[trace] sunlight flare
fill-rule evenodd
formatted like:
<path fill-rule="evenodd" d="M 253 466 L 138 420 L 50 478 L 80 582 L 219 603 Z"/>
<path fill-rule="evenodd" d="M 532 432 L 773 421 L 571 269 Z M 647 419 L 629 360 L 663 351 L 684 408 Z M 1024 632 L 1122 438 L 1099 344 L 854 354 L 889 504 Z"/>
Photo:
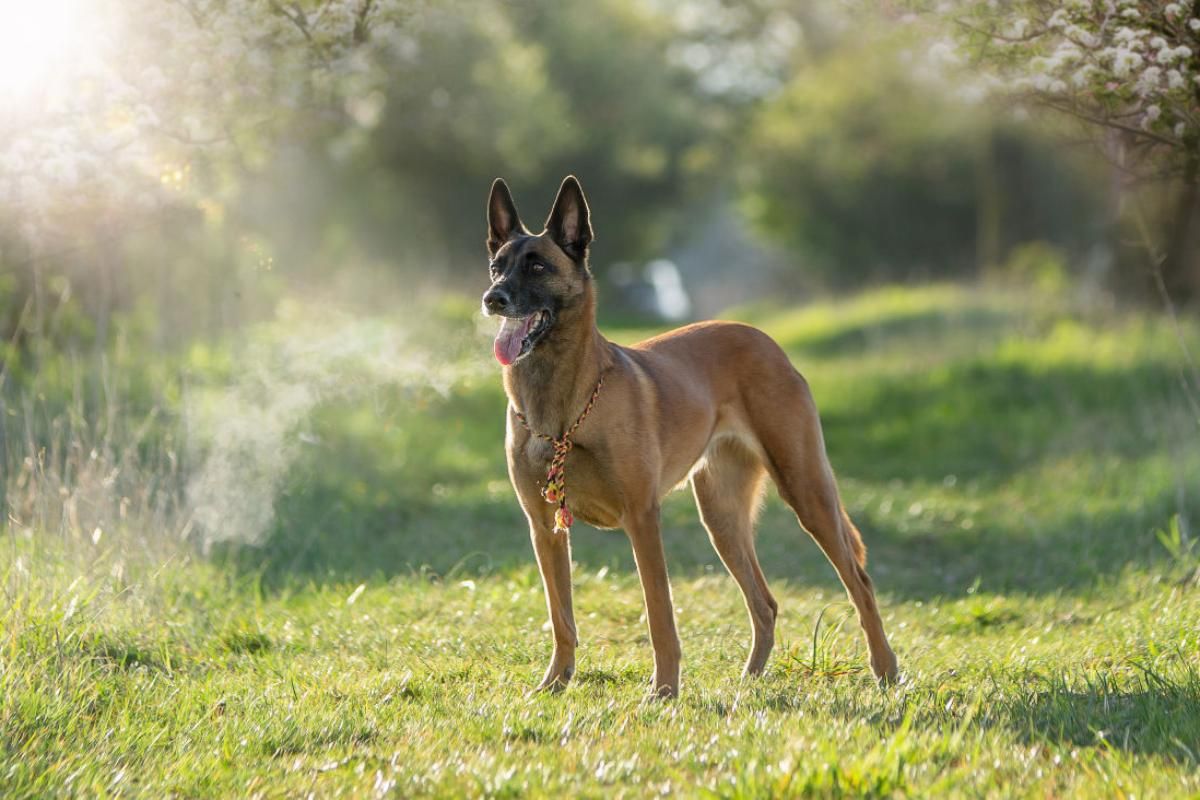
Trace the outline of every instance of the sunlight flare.
<path fill-rule="evenodd" d="M 89 38 L 86 34 L 89 5 L 86 0 L 40 0 L 36 2 L 23 2 L 19 0 L 3 0 L 0 4 L 0 101 L 6 105 L 16 102 L 37 100 L 69 71 L 71 65 L 78 63 L 88 46 Z"/>

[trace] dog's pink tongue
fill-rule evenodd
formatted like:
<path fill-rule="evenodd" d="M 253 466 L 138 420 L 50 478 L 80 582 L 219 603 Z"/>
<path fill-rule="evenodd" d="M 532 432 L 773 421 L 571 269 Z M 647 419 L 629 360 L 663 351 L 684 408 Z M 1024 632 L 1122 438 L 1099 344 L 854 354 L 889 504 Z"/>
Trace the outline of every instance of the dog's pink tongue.
<path fill-rule="evenodd" d="M 502 318 L 502 323 L 494 343 L 494 353 L 496 358 L 501 364 L 506 366 L 512 364 L 519 355 L 524 340 L 530 328 L 533 318 L 533 314 L 523 319 Z"/>

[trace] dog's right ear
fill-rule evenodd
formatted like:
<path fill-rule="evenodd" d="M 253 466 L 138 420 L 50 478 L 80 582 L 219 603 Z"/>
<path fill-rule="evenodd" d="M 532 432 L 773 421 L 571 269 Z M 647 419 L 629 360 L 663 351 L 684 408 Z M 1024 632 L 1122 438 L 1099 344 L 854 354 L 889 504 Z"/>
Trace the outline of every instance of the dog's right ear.
<path fill-rule="evenodd" d="M 510 191 L 503 179 L 497 178 L 492 185 L 489 197 L 487 211 L 488 230 L 487 247 L 489 256 L 494 258 L 499 249 L 518 232 L 526 231 L 520 219 Z"/>

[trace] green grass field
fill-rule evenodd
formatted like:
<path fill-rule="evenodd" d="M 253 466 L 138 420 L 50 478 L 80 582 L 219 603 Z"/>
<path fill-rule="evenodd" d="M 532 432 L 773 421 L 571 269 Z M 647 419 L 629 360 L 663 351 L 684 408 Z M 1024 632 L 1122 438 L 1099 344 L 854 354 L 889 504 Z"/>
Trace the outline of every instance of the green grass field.
<path fill-rule="evenodd" d="M 691 796 L 1200 797 L 1200 549 L 1190 528 L 1200 517 L 1200 423 L 1180 389 L 1184 355 L 1168 320 L 995 291 L 936 288 L 886 291 L 799 310 L 753 308 L 734 313 L 776 335 L 813 386 L 847 507 L 864 532 L 884 618 L 906 679 L 882 690 L 870 678 L 856 621 L 830 566 L 773 495 L 759 525 L 759 553 L 781 607 L 777 649 L 764 679 L 740 681 L 750 628 L 739 594 L 709 546 L 687 492 L 667 499 L 663 521 L 684 651 L 683 694 L 673 703 L 646 700 L 652 661 L 638 586 L 624 535 L 577 526 L 573 534 L 580 647 L 577 681 L 561 696 L 527 695 L 551 653 L 540 582 L 502 464 L 502 393 L 484 341 L 459 342 L 453 357 L 468 366 L 440 392 L 364 379 L 362 391 L 326 394 L 286 425 L 287 457 L 264 502 L 274 505 L 257 546 L 217 543 L 208 552 L 129 517 L 94 526 L 66 514 L 48 530 L 13 516 L 0 544 L 0 795 L 20 796 Z M 215 390 L 237 373 L 226 354 L 190 353 L 193 381 Z M 26 476 L 6 476 L 11 499 L 41 474 L 32 466 Z M 474 326 L 466 307 L 446 313 L 448 325 Z M 54 497 L 87 503 L 66 477 Z M 1181 332 L 1192 352 L 1200 352 L 1200 327 Z M 236 528 L 244 508 L 222 510 Z"/>

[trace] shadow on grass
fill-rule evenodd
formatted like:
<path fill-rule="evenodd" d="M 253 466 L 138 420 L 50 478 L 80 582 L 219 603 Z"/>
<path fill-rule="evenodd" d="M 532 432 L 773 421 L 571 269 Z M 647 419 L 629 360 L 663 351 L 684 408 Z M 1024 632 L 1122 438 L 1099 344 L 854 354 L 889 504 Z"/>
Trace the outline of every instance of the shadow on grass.
<path fill-rule="evenodd" d="M 1001 713 L 1021 738 L 1031 743 L 1043 742 L 1082 747 L 1100 747 L 1129 753 L 1158 755 L 1196 764 L 1200 762 L 1200 686 L 1193 675 L 1191 680 L 1180 682 L 1157 679 L 1156 685 L 1137 690 L 1120 690 L 1102 686 L 1089 687 L 1085 692 L 1052 688 L 1002 708 Z"/>
<path fill-rule="evenodd" d="M 870 552 L 869 569 L 881 593 L 899 598 L 956 597 L 975 588 L 990 592 L 1049 593 L 1087 588 L 1104 576 L 1116 575 L 1129 565 L 1149 565 L 1163 556 L 1150 531 L 1154 523 L 1177 511 L 1175 492 L 1166 489 L 1137 508 L 1095 515 L 1071 514 L 1038 523 L 1037 528 L 996 526 L 968 531 L 953 529 L 916 534 L 899 530 L 892 519 L 858 515 Z M 273 589 L 298 583 L 353 582 L 407 575 L 451 579 L 501 574 L 534 564 L 525 522 L 514 500 L 506 499 L 410 512 L 398 521 L 389 513 L 365 515 L 351 505 L 328 509 L 323 521 L 309 526 L 290 524 L 288 515 L 263 547 L 227 549 L 223 555 L 240 570 L 261 573 L 264 588 Z M 768 579 L 839 590 L 838 578 L 824 556 L 783 505 L 773 499 L 759 527 L 758 552 Z M 682 579 L 724 571 L 686 495 L 677 495 L 664 510 L 664 540 L 672 575 Z M 633 575 L 636 569 L 625 534 L 577 525 L 573 535 L 573 556 L 582 571 L 595 571 L 603 567 Z M 1200 516 L 1200 505 L 1194 503 L 1187 513 Z"/>
<path fill-rule="evenodd" d="M 1088 589 L 1099 579 L 1118 575 L 1128 567 L 1165 563 L 1166 553 L 1151 531 L 1180 509 L 1174 487 L 1166 488 L 1130 507 L 1095 513 L 1070 512 L 1024 523 L 1021 517 L 966 530 L 951 524 L 931 525 L 926 532 L 914 532 L 900 525 L 895 516 L 855 515 L 869 550 L 868 568 L 879 592 L 901 599 L 965 596 L 973 591 L 1042 594 Z M 756 547 L 767 578 L 840 591 L 840 582 L 823 554 L 781 503 L 771 502 L 760 523 Z M 724 572 L 697 521 L 691 530 L 679 527 L 666 530 L 666 547 L 673 574 L 692 575 L 705 571 Z M 1191 519 L 1200 514 L 1200 502 L 1193 498 L 1182 512 Z M 576 546 L 577 561 L 589 550 L 587 543 Z"/>
<path fill-rule="evenodd" d="M 1049 456 L 1059 457 L 1082 451 L 1136 457 L 1162 448 L 1161 434 L 1153 429 L 1159 411 L 1168 407 L 1178 382 L 1176 370 L 1166 365 L 1148 364 L 1120 370 L 1098 370 L 1075 365 L 1036 370 L 1024 365 L 972 361 L 927 373 L 863 385 L 861 393 L 821 413 L 829 452 L 838 473 L 869 481 L 916 480 L 939 481 L 948 475 L 995 484 Z"/>
<path fill-rule="evenodd" d="M 942 709 L 941 704 L 912 703 L 912 723 L 924 730 L 941 730 L 961 726 L 972 729 L 1002 726 L 1028 745 L 1109 750 L 1138 755 L 1154 755 L 1189 764 L 1200 764 L 1200 677 L 1193 669 L 1176 678 L 1151 674 L 1119 682 L 1103 674 L 1094 674 L 1077 683 L 1057 678 L 1036 678 L 1036 689 L 1022 683 L 994 686 L 980 695 L 980 708 L 966 722 Z M 792 677 L 781 671 L 781 661 L 775 660 L 771 671 L 783 681 L 763 688 L 754 700 L 755 704 L 784 713 L 809 711 L 812 700 L 802 689 L 806 681 L 847 680 L 842 676 L 832 678 Z M 890 733 L 905 725 L 906 714 L 866 709 L 859 702 L 848 699 L 822 707 L 825 711 L 855 724 L 868 719 Z M 712 711 L 725 713 L 724 701 L 714 700 Z M 957 707 L 972 704 L 969 694 Z M 1053 753 L 1042 752 L 1039 757 L 1053 757 Z"/>
<path fill-rule="evenodd" d="M 240 569 L 260 573 L 267 588 L 298 582 L 354 581 L 410 574 L 476 575 L 527 567 L 533 561 L 525 521 L 507 484 L 498 414 L 504 401 L 491 389 L 415 415 L 399 411 L 387 435 L 370 427 L 368 415 L 325 410 L 318 431 L 325 447 L 296 466 L 276 504 L 276 522 L 263 547 L 226 548 L 224 555 Z M 920 497 L 922 483 L 940 485 L 948 474 L 990 490 L 1047 459 L 1111 457 L 1132 462 L 1162 450 L 1161 433 L 1153 427 L 1168 405 L 1175 374 L 1164 365 L 1146 364 L 1123 370 L 1095 370 L 1073 365 L 1037 370 L 1014 364 L 967 362 L 928 374 L 864 384 L 860 394 L 824 413 L 825 430 L 836 469 L 858 487 L 888 492 L 895 481 Z M 978 578 L 984 590 L 1046 592 L 1086 586 L 1131 564 L 1147 564 L 1160 550 L 1147 531 L 1179 510 L 1174 482 L 1165 480 L 1128 504 L 1108 503 L 1090 511 L 1084 497 L 1067 498 L 1053 512 L 988 512 L 971 531 L 950 522 L 911 520 L 901 514 L 854 512 L 871 550 L 870 570 L 882 592 L 907 597 L 961 594 Z M 779 501 L 772 501 L 760 527 L 758 551 L 768 577 L 837 588 L 836 575 Z M 681 576 L 722 570 L 688 496 L 670 497 L 664 507 L 664 536 L 673 574 Z M 625 535 L 579 527 L 574 534 L 574 557 L 584 569 L 635 569 Z"/>

